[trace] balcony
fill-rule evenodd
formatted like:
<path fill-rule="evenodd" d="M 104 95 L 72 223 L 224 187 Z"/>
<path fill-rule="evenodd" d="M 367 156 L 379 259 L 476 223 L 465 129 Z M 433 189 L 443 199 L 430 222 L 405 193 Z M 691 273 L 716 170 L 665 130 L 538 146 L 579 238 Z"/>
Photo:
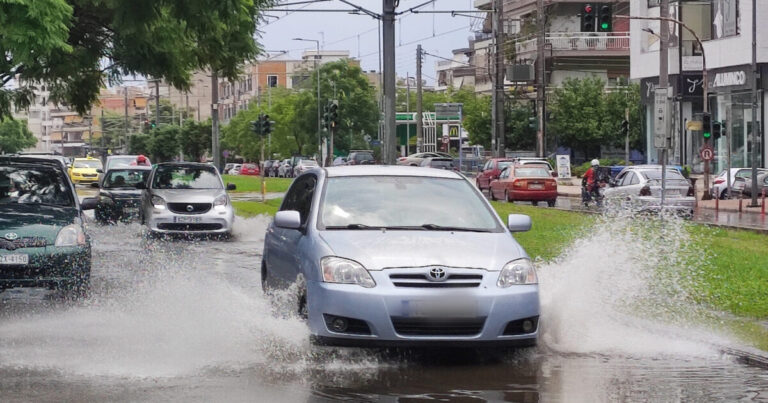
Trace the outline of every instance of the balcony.
<path fill-rule="evenodd" d="M 586 54 L 595 55 L 618 56 L 624 55 L 629 56 L 630 40 L 629 32 L 584 33 L 580 32 L 570 33 L 559 33 L 554 32 L 545 34 L 546 52 L 551 48 L 552 52 L 557 52 L 559 56 L 582 56 Z M 516 52 L 518 56 L 537 51 L 537 39 L 534 38 L 516 43 Z"/>

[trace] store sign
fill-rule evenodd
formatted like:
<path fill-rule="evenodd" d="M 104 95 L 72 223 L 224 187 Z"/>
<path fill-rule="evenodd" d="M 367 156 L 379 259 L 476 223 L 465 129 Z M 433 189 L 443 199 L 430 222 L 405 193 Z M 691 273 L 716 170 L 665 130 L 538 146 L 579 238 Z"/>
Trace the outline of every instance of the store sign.
<path fill-rule="evenodd" d="M 745 71 L 733 71 L 731 72 L 727 72 L 719 73 L 715 74 L 714 78 L 710 87 L 713 88 L 729 87 L 734 86 L 744 86 L 747 82 L 747 75 Z"/>
<path fill-rule="evenodd" d="M 570 155 L 557 155 L 556 159 L 558 178 L 567 179 L 571 177 L 571 173 L 570 168 L 571 167 L 570 160 Z"/>
<path fill-rule="evenodd" d="M 682 71 L 699 71 L 703 70 L 703 60 L 702 56 L 682 56 Z"/>
<path fill-rule="evenodd" d="M 703 94 L 703 86 L 704 82 L 701 74 L 684 74 L 682 80 L 682 97 L 701 97 Z"/>

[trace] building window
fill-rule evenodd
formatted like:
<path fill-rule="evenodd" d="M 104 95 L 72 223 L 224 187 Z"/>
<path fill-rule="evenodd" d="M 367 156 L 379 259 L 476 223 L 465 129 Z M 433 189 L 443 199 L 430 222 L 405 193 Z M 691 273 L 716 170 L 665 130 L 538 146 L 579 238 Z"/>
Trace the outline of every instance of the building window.
<path fill-rule="evenodd" d="M 712 0 L 711 6 L 712 36 L 713 39 L 718 39 L 739 35 L 739 27 L 738 23 L 739 15 L 738 8 L 739 4 L 738 0 Z"/>
<path fill-rule="evenodd" d="M 267 86 L 273 88 L 278 86 L 278 77 L 275 75 L 268 75 L 267 78 Z"/>

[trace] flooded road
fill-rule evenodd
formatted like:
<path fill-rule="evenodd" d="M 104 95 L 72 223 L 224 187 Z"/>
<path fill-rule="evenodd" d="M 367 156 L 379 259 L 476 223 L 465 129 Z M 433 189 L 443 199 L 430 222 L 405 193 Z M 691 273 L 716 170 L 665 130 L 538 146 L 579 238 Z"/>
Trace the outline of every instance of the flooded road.
<path fill-rule="evenodd" d="M 90 225 L 94 251 L 91 298 L 71 304 L 43 291 L 10 290 L 0 294 L 0 400 L 7 401 L 372 401 L 569 401 L 768 401 L 768 371 L 746 366 L 719 352 L 718 345 L 736 345 L 727 335 L 712 333 L 687 320 L 700 308 L 690 307 L 678 281 L 695 277 L 697 261 L 678 251 L 686 241 L 677 228 L 651 229 L 653 237 L 629 224 L 618 224 L 578 243 L 558 261 L 539 267 L 542 295 L 542 335 L 537 348 L 514 351 L 486 350 L 382 351 L 311 346 L 305 325 L 292 315 L 293 305 L 267 302 L 261 290 L 259 268 L 266 217 L 237 221 L 232 241 L 147 240 L 138 224 L 104 227 Z M 660 282 L 658 269 L 666 270 Z"/>

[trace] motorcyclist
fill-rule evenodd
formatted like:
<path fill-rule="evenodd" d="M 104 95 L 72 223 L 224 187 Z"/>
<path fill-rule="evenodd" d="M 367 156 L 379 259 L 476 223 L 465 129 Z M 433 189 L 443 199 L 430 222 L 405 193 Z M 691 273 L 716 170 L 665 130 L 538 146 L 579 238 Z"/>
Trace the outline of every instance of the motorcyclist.
<path fill-rule="evenodd" d="M 137 156 L 136 161 L 131 163 L 130 165 L 133 166 L 150 166 L 149 162 L 145 156 L 144 155 L 141 155 Z"/>
<path fill-rule="evenodd" d="M 585 173 L 582 178 L 582 197 L 586 206 L 592 198 L 599 202 L 599 184 L 598 182 L 599 168 L 600 163 L 598 159 L 593 159 L 591 162 L 591 166 Z"/>

